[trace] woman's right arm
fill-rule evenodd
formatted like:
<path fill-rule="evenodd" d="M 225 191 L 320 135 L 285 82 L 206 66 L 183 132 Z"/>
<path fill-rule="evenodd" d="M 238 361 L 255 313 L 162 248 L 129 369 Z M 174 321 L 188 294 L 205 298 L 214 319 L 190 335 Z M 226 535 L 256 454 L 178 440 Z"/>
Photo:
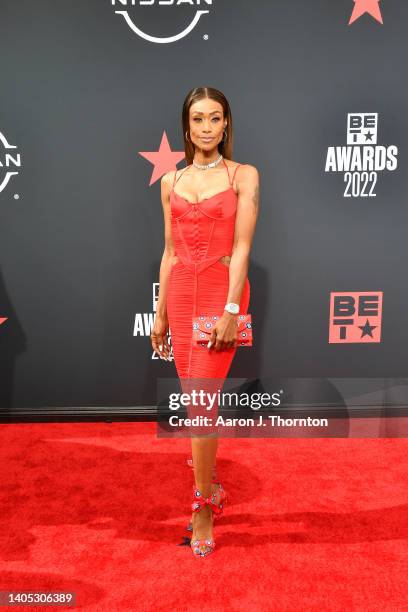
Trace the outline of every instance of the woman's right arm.
<path fill-rule="evenodd" d="M 164 219 L 164 249 L 161 261 L 159 279 L 159 293 L 157 301 L 155 318 L 151 335 L 151 340 L 153 349 L 161 358 L 168 359 L 170 353 L 170 349 L 167 336 L 169 327 L 167 313 L 167 290 L 174 254 L 174 246 L 171 231 L 170 189 L 169 185 L 170 175 L 174 173 L 168 173 L 161 178 L 161 196 Z"/>

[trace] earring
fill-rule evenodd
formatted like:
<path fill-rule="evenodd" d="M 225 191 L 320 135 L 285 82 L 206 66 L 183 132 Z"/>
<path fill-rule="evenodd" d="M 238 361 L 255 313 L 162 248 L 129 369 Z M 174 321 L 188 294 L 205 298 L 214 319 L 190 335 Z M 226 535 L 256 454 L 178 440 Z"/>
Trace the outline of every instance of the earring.
<path fill-rule="evenodd" d="M 187 137 L 188 132 L 186 130 L 185 135 L 185 137 L 188 142 L 191 142 Z"/>

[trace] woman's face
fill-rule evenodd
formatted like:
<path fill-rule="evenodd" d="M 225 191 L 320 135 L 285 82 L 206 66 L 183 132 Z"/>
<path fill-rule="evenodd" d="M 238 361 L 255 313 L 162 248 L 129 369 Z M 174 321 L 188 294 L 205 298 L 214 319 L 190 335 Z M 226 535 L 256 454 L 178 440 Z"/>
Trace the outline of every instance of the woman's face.
<path fill-rule="evenodd" d="M 205 98 L 194 103 L 190 106 L 189 113 L 189 124 L 190 128 L 188 136 L 194 145 L 204 150 L 209 151 L 217 147 L 218 143 L 223 139 L 224 134 L 224 130 L 227 124 L 223 116 L 223 109 L 220 103 L 211 99 Z"/>

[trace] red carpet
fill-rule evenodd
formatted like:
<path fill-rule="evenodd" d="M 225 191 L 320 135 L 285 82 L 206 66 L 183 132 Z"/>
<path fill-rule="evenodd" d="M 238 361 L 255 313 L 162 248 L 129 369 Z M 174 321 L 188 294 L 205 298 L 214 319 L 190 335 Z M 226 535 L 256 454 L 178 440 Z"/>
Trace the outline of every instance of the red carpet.
<path fill-rule="evenodd" d="M 1 494 L 0 590 L 75 590 L 78 608 L 91 611 L 164 610 L 251 611 L 344 610 L 408 610 L 407 580 L 408 564 L 408 444 L 406 439 L 220 439 L 218 472 L 230 498 L 223 517 L 215 523 L 216 551 L 205 559 L 195 559 L 187 546 L 179 546 L 190 516 L 192 472 L 186 464 L 191 442 L 187 439 L 157 439 L 155 423 L 69 423 L 65 424 L 4 424 L 0 427 L 2 471 Z M 62 608 L 24 606 L 12 609 L 41 610 Z"/>

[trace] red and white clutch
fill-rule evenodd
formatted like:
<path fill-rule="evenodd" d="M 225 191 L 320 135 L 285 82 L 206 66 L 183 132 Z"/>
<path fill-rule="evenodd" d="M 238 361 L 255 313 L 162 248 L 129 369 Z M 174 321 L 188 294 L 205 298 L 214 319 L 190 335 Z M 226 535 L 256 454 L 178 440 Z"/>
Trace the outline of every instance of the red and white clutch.
<path fill-rule="evenodd" d="M 214 326 L 220 317 L 216 315 L 210 316 L 203 316 L 193 317 L 192 321 L 193 329 L 193 342 L 197 343 L 203 346 L 207 345 Z M 251 314 L 237 314 L 238 337 L 236 346 L 252 346 L 252 325 Z"/>

